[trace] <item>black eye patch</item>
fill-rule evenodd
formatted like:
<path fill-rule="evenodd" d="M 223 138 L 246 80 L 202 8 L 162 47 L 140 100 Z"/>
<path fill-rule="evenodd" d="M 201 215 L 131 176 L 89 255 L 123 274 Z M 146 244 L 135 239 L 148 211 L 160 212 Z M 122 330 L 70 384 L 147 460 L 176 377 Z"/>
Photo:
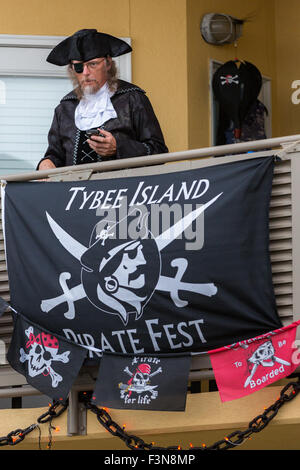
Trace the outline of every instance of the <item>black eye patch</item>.
<path fill-rule="evenodd" d="M 83 72 L 84 68 L 84 63 L 73 63 L 72 65 L 75 72 L 78 73 L 78 74 Z"/>

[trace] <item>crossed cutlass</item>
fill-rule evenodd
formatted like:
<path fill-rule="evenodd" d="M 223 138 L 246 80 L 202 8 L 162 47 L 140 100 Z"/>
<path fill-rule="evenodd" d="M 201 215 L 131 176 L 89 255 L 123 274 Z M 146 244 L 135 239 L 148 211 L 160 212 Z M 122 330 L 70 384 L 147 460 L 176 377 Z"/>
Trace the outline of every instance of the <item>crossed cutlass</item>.
<path fill-rule="evenodd" d="M 177 272 L 174 278 L 160 275 L 155 290 L 169 292 L 172 300 L 177 307 L 183 307 L 187 305 L 187 301 L 180 299 L 179 295 L 179 291 L 188 291 L 211 297 L 217 293 L 217 287 L 212 283 L 191 283 L 183 282 L 182 278 L 187 268 L 188 263 L 185 258 L 176 258 L 171 262 L 171 266 L 177 268 Z M 61 286 L 63 293 L 56 297 L 42 300 L 41 305 L 41 310 L 46 313 L 65 302 L 68 304 L 68 310 L 64 314 L 65 318 L 70 320 L 75 318 L 75 302 L 87 297 L 83 284 L 80 284 L 70 289 L 67 284 L 67 280 L 71 279 L 71 274 L 67 272 L 62 272 L 59 277 L 59 282 Z M 222 195 L 221 193 L 212 199 L 199 207 L 185 216 L 171 227 L 155 238 L 159 253 L 184 232 L 193 222 L 198 217 Z M 88 248 L 80 243 L 70 235 L 46 212 L 48 222 L 54 234 L 64 248 L 79 261 Z"/>

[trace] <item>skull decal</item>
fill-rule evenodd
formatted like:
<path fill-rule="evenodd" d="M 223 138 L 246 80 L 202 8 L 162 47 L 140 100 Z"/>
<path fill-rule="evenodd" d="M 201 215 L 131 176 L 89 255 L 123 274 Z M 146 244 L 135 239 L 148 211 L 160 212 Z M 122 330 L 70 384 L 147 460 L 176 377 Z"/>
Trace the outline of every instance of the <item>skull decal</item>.
<path fill-rule="evenodd" d="M 266 341 L 266 342 L 259 346 L 248 360 L 250 363 L 255 364 L 270 365 L 274 365 L 273 357 L 275 353 L 275 351 L 273 345 L 271 341 Z"/>
<path fill-rule="evenodd" d="M 251 356 L 248 359 L 249 365 L 252 364 L 252 369 L 249 376 L 246 380 L 244 384 L 245 389 L 249 385 L 258 367 L 258 366 L 269 367 L 273 367 L 276 362 L 280 364 L 284 364 L 285 365 L 290 366 L 289 362 L 276 356 L 275 355 L 275 349 L 273 345 L 271 339 L 258 346 Z"/>
<path fill-rule="evenodd" d="M 26 344 L 26 349 L 29 349 L 27 354 L 22 347 L 20 350 L 20 360 L 23 364 L 27 360 L 29 377 L 35 377 L 41 374 L 44 376 L 50 375 L 53 389 L 58 386 L 58 385 L 63 379 L 61 375 L 55 372 L 52 366 L 53 362 L 57 361 L 65 363 L 69 362 L 69 357 L 70 351 L 66 351 L 61 354 L 58 353 L 59 347 L 59 343 L 56 337 L 41 332 L 35 337 L 33 327 L 30 327 L 24 331 L 29 340 Z"/>
<path fill-rule="evenodd" d="M 151 372 L 151 366 L 146 363 L 140 363 L 134 372 L 131 372 L 127 366 L 124 370 L 130 377 L 127 384 L 119 383 L 120 394 L 121 398 L 125 398 L 126 394 L 130 397 L 133 392 L 137 393 L 139 395 L 145 392 L 151 393 L 151 398 L 154 399 L 157 397 L 158 393 L 157 389 L 157 385 L 151 387 L 151 379 L 156 375 L 162 373 L 162 367 L 157 368 L 154 372 Z"/>
<path fill-rule="evenodd" d="M 135 388 L 137 392 L 139 392 L 145 390 L 146 385 L 150 384 L 149 376 L 150 378 L 151 368 L 149 364 L 140 364 L 133 376 L 132 380 L 132 384 Z"/>

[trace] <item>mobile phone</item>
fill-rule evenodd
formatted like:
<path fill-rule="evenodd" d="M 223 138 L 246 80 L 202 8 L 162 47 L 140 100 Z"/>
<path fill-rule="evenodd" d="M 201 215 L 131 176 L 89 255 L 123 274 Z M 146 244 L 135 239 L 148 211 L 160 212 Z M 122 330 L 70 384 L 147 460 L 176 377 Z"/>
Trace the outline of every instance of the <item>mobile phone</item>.
<path fill-rule="evenodd" d="M 101 137 L 105 137 L 100 131 L 99 129 L 95 128 L 91 129 L 85 131 L 86 137 L 88 137 L 88 138 L 92 136 L 92 135 L 96 135 Z"/>

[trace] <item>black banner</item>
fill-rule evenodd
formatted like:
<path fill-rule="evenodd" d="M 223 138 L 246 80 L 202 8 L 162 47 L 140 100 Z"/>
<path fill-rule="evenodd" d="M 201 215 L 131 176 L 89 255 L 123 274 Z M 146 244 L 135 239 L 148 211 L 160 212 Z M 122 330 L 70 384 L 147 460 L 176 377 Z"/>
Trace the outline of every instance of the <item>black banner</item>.
<path fill-rule="evenodd" d="M 273 172 L 273 157 L 265 157 L 186 171 L 151 176 L 72 182 L 48 182 L 8 183 L 4 191 L 5 238 L 12 307 L 43 328 L 89 348 L 89 359 L 99 359 L 101 351 L 125 354 L 176 353 L 186 351 L 206 351 L 252 337 L 280 327 L 281 323 L 277 314 L 273 289 L 269 255 L 268 215 Z"/>
<path fill-rule="evenodd" d="M 92 398 L 92 402 L 98 405 L 118 409 L 152 410 L 171 411 L 184 411 L 186 403 L 186 396 L 188 384 L 188 378 L 190 367 L 190 355 L 186 354 L 170 355 L 166 356 L 162 355 L 157 356 L 153 355 L 137 356 L 133 356 L 110 354 L 104 354 L 101 361 L 98 375 Z"/>

